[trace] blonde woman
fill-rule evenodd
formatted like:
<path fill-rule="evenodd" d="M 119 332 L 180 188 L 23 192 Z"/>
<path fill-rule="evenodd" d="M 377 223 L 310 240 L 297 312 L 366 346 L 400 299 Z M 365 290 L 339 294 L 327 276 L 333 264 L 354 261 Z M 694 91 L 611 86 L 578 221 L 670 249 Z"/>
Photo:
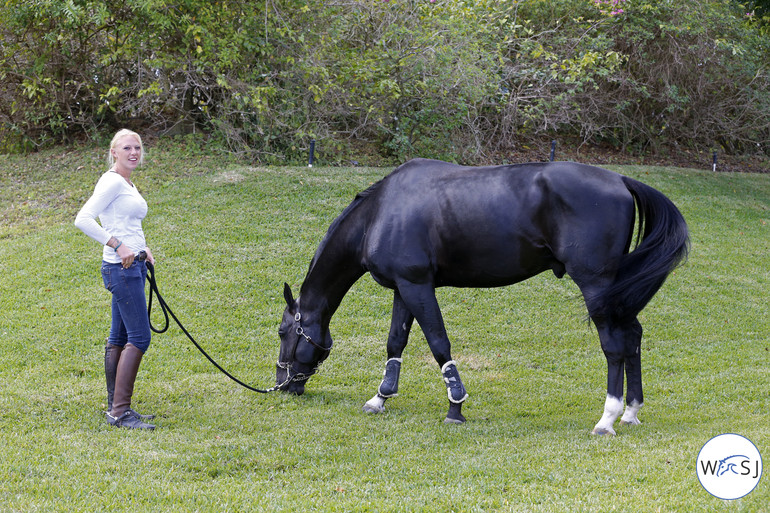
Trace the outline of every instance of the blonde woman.
<path fill-rule="evenodd" d="M 136 429 L 154 429 L 154 425 L 145 422 L 155 416 L 139 414 L 131 408 L 131 400 L 139 365 L 150 344 L 151 334 L 144 289 L 147 270 L 145 262 L 135 259 L 140 250 L 146 252 L 148 261 L 154 264 L 154 259 L 146 243 L 141 223 L 148 211 L 147 204 L 131 180 L 132 173 L 143 161 L 144 151 L 141 137 L 133 131 L 124 129 L 117 132 L 112 140 L 109 152 L 110 169 L 99 178 L 92 195 L 77 214 L 75 225 L 87 235 L 103 246 L 102 278 L 105 286 L 112 294 L 112 322 L 104 358 L 108 400 L 107 421 L 114 426 Z"/>

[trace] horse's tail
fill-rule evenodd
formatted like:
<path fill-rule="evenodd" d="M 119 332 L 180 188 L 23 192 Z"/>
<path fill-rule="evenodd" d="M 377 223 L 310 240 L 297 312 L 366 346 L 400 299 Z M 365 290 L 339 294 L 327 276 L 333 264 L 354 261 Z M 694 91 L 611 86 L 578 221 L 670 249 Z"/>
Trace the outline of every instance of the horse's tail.
<path fill-rule="evenodd" d="M 627 177 L 623 177 L 624 184 L 633 197 L 638 215 L 636 241 L 636 247 L 622 258 L 614 283 L 602 293 L 594 305 L 605 315 L 617 320 L 626 321 L 634 319 L 643 309 L 675 268 L 686 260 L 689 250 L 689 237 L 687 225 L 682 215 L 675 205 L 664 195 L 651 187 Z"/>

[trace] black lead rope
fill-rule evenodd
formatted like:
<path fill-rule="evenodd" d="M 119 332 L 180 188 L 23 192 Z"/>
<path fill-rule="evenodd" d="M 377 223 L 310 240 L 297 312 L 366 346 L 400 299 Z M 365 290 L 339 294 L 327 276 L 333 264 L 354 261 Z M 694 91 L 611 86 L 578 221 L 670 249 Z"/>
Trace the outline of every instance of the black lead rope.
<path fill-rule="evenodd" d="M 184 333 L 195 346 L 215 367 L 232 380 L 245 388 L 255 392 L 265 394 L 277 390 L 276 387 L 264 390 L 253 387 L 243 382 L 228 372 L 221 366 L 200 346 L 189 332 L 185 328 L 168 305 L 159 292 L 155 276 L 154 265 L 146 260 L 146 252 L 142 251 L 137 255 L 137 260 L 144 261 L 148 270 L 147 275 L 147 279 L 150 285 L 150 291 L 148 303 L 148 317 L 150 317 L 150 327 L 153 332 L 160 334 L 168 330 L 169 324 L 169 314 Z M 157 301 L 160 306 L 165 318 L 165 326 L 161 329 L 156 329 L 152 324 L 151 317 L 151 312 L 153 300 L 153 295 L 157 297 Z"/>

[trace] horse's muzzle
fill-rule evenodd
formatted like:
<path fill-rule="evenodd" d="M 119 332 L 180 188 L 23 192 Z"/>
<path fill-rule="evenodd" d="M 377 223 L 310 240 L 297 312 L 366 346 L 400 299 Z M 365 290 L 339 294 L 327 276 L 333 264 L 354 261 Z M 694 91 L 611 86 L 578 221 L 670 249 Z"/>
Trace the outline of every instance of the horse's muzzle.
<path fill-rule="evenodd" d="M 298 381 L 290 379 L 289 375 L 289 371 L 287 368 L 280 365 L 276 365 L 276 389 L 288 393 L 298 395 L 302 395 L 305 390 L 305 381 Z"/>

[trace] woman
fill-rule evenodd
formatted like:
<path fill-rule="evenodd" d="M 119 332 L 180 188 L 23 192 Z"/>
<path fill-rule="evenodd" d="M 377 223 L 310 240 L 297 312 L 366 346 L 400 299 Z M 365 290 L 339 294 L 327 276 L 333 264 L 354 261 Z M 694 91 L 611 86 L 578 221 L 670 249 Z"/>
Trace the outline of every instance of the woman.
<path fill-rule="evenodd" d="M 114 426 L 136 429 L 154 429 L 154 425 L 143 422 L 155 417 L 151 415 L 140 415 L 130 407 L 136 376 L 143 356 L 150 344 L 151 333 L 144 289 L 147 269 L 144 261 L 136 260 L 136 254 L 145 250 L 149 262 L 154 263 L 154 258 L 146 244 L 141 222 L 148 210 L 146 202 L 131 181 L 131 174 L 143 161 L 143 147 L 140 135 L 124 129 L 117 132 L 111 142 L 109 153 L 110 169 L 101 176 L 92 195 L 77 215 L 75 225 L 91 238 L 103 245 L 103 261 L 101 271 L 105 287 L 112 293 L 112 322 L 104 358 L 108 400 L 107 421 Z M 101 225 L 95 220 L 98 215 Z"/>

